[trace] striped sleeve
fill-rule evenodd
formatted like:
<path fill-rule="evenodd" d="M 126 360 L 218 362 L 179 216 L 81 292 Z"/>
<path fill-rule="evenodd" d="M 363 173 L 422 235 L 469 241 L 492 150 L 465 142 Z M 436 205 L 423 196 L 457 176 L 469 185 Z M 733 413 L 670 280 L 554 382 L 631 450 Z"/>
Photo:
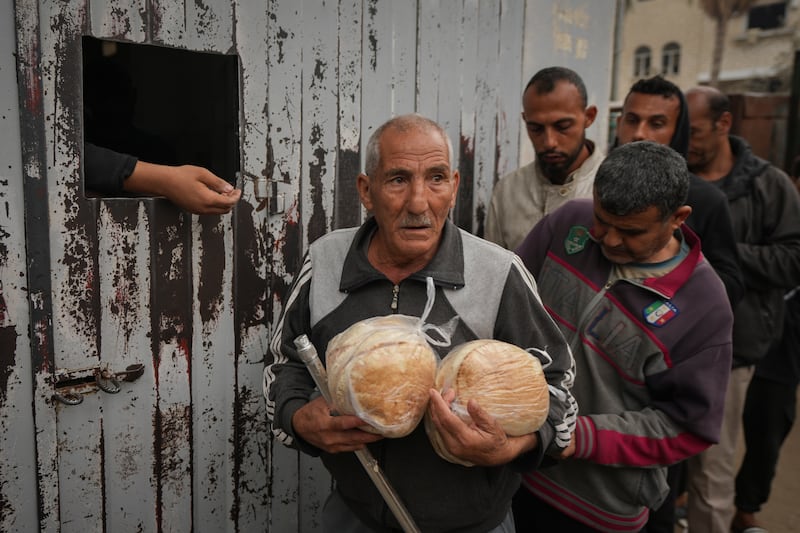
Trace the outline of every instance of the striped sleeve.
<path fill-rule="evenodd" d="M 512 263 L 497 319 L 496 338 L 524 347 L 540 359 L 548 384 L 550 395 L 550 410 L 546 426 L 539 430 L 540 439 L 545 450 L 553 452 L 566 448 L 570 443 L 575 426 L 578 410 L 578 405 L 571 392 L 575 377 L 575 365 L 571 351 L 561 332 L 542 304 L 534 278 L 522 263 L 516 254 Z M 520 312 L 521 309 L 528 309 L 527 313 Z"/>
<path fill-rule="evenodd" d="M 298 446 L 292 430 L 291 419 L 295 411 L 307 402 L 314 389 L 314 381 L 297 355 L 293 342 L 296 336 L 310 333 L 308 299 L 312 274 L 310 257 L 307 253 L 300 270 L 296 276 L 288 295 L 280 318 L 271 337 L 268 360 L 263 376 L 263 391 L 266 401 L 268 421 L 277 440 L 288 446 Z"/>

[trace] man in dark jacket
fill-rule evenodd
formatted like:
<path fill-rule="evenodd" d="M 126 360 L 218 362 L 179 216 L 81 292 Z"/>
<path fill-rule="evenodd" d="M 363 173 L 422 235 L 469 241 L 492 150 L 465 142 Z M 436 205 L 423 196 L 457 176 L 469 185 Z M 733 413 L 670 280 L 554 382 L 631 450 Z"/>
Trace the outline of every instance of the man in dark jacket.
<path fill-rule="evenodd" d="M 736 478 L 736 511 L 731 528 L 734 533 L 743 533 L 749 528 L 759 527 L 756 515 L 769 498 L 772 483 L 775 476 L 781 449 L 796 420 L 797 390 L 800 383 L 800 286 L 785 295 L 786 311 L 782 338 L 755 367 L 755 372 L 748 388 L 743 415 L 743 426 L 745 453 Z"/>
<path fill-rule="evenodd" d="M 660 76 L 640 80 L 632 86 L 624 102 L 623 111 L 618 119 L 616 144 L 624 144 L 634 141 L 648 140 L 668 145 L 685 158 L 688 152 L 690 129 L 687 107 L 683 93 L 676 85 Z M 703 252 L 725 285 L 732 309 L 744 294 L 744 285 L 726 196 L 696 175 L 691 174 L 687 203 L 694 208 L 686 223 L 700 237 Z M 661 507 L 652 512 L 646 528 L 647 533 L 670 533 L 674 530 L 674 501 L 682 490 L 684 466 L 679 464 L 669 467 L 668 480 L 671 491 Z"/>
<path fill-rule="evenodd" d="M 686 92 L 692 131 L 688 159 L 690 169 L 706 181 L 718 187 L 728 198 L 746 289 L 744 297 L 734 308 L 733 353 L 733 368 L 726 398 L 726 411 L 720 443 L 689 461 L 688 489 L 689 493 L 688 521 L 690 529 L 712 533 L 726 533 L 730 530 L 733 513 L 736 444 L 741 428 L 742 413 L 747 389 L 753 373 L 753 365 L 765 356 L 770 346 L 780 337 L 785 309 L 783 298 L 785 292 L 800 283 L 800 197 L 786 174 L 766 161 L 755 156 L 743 139 L 729 134 L 732 122 L 728 97 L 712 87 L 698 87 Z"/>

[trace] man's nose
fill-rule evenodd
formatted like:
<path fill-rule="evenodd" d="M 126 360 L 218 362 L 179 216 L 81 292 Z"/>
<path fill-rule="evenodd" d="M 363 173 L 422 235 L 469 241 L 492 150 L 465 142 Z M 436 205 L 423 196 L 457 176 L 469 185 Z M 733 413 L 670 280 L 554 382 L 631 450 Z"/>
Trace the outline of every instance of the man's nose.
<path fill-rule="evenodd" d="M 621 245 L 622 241 L 620 233 L 613 228 L 604 229 L 599 235 L 595 235 L 602 241 L 602 243 L 606 246 L 610 248 L 614 248 Z"/>
<path fill-rule="evenodd" d="M 642 121 L 637 126 L 634 135 L 634 141 L 649 140 L 649 130 L 646 122 Z"/>
<path fill-rule="evenodd" d="M 427 209 L 428 204 L 427 197 L 427 188 L 424 178 L 413 178 L 410 183 L 408 204 L 408 210 L 413 213 L 417 214 L 425 212 Z"/>
<path fill-rule="evenodd" d="M 550 128 L 545 128 L 544 132 L 543 137 L 544 146 L 545 150 L 551 150 L 557 148 L 557 140 L 555 132 Z"/>

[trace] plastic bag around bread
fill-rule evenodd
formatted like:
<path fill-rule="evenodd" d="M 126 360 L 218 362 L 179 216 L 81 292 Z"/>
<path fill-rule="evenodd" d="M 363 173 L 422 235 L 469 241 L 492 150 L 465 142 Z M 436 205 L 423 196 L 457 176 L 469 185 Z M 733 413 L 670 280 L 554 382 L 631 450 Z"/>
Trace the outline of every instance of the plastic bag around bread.
<path fill-rule="evenodd" d="M 403 315 L 390 315 L 367 319 L 356 323 L 330 340 L 326 352 L 328 383 L 335 409 L 340 413 L 356 415 L 368 423 L 361 429 L 393 438 L 406 436 L 416 428 L 425 413 L 429 399 L 429 389 L 433 387 L 438 359 L 421 329 L 419 318 Z"/>
<path fill-rule="evenodd" d="M 497 340 L 482 339 L 464 343 L 451 350 L 441 363 L 436 375 L 435 388 L 441 392 L 451 388 L 455 393 L 455 398 L 451 404 L 451 410 L 467 423 L 472 422 L 467 410 L 468 400 L 474 400 L 498 422 L 509 436 L 519 436 L 537 431 L 546 421 L 549 410 L 549 391 L 540 360 L 520 347 Z M 455 457 L 447 451 L 439 434 L 429 415 L 425 416 L 425 429 L 434 448 L 441 457 L 451 462 L 468 466 L 473 464 Z"/>

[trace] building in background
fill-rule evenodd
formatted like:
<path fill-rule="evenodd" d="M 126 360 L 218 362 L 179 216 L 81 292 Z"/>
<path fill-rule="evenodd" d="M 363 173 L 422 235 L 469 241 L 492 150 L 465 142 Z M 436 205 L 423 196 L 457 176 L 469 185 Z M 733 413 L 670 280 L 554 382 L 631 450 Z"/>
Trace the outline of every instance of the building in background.
<path fill-rule="evenodd" d="M 618 100 L 624 97 L 628 87 L 638 79 L 661 74 L 684 89 L 710 81 L 716 22 L 703 11 L 701 0 L 619 0 L 621 32 L 618 41 L 614 99 Z M 788 92 L 790 88 L 800 19 L 799 1 L 755 0 L 745 13 L 730 19 L 727 26 L 719 78 L 719 88 L 725 93 L 758 92 Z"/>
<path fill-rule="evenodd" d="M 731 97 L 734 116 L 734 133 L 742 136 L 750 142 L 756 154 L 786 169 L 799 151 L 796 145 L 798 122 L 794 95 L 798 82 L 794 75 L 797 49 L 800 42 L 800 0 L 779 1 L 773 0 L 723 0 L 722 4 L 746 5 L 739 14 L 731 17 L 726 24 L 717 87 Z M 716 29 L 716 21 L 704 11 L 702 0 L 617 0 L 618 7 L 609 124 L 609 142 L 613 143 L 617 116 L 627 91 L 637 80 L 660 74 L 685 90 L 693 86 L 711 83 Z"/>

